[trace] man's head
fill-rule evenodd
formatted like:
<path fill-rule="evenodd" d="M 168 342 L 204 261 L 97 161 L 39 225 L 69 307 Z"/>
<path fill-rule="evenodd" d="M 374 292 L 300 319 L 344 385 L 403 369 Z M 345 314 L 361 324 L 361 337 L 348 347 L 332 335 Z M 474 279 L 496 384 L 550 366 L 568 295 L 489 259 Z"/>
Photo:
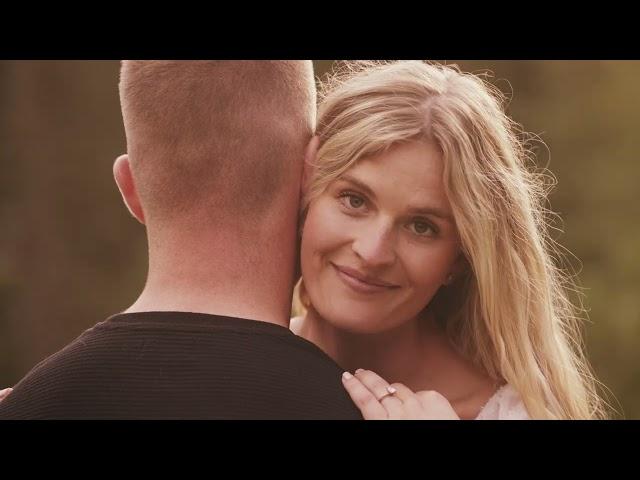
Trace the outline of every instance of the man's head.
<path fill-rule="evenodd" d="M 128 157 L 119 157 L 114 167 L 117 182 L 132 213 L 141 221 L 164 227 L 176 222 L 213 222 L 230 226 L 240 222 L 267 222 L 277 214 L 277 207 L 290 199 L 291 185 L 298 185 L 305 148 L 312 134 L 315 121 L 315 87 L 311 61 L 124 61 L 121 68 L 120 95 L 127 142 Z"/>

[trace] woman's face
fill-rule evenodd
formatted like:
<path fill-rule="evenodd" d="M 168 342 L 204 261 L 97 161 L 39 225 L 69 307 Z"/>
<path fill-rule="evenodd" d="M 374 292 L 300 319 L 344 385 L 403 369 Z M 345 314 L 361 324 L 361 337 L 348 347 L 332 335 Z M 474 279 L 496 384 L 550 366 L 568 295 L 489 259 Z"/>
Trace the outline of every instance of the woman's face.
<path fill-rule="evenodd" d="M 360 161 L 332 184 L 310 204 L 303 231 L 301 249 L 301 267 L 306 289 L 314 308 L 324 319 L 338 328 L 356 333 L 376 333 L 394 328 L 414 318 L 428 303 L 450 274 L 456 274 L 460 256 L 458 235 L 443 184 L 443 167 L 441 155 L 433 144 L 421 142 L 396 145 L 384 153 Z"/>

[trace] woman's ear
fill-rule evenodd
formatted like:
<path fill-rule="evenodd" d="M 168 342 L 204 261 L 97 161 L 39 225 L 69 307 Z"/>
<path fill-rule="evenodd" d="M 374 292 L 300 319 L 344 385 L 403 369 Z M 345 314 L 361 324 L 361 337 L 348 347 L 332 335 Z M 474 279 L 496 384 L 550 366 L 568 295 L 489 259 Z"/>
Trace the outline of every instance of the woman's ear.
<path fill-rule="evenodd" d="M 454 262 L 443 284 L 446 286 L 450 285 L 454 282 L 460 277 L 468 270 L 469 266 L 468 262 L 464 254 L 460 253 L 457 258 Z"/>

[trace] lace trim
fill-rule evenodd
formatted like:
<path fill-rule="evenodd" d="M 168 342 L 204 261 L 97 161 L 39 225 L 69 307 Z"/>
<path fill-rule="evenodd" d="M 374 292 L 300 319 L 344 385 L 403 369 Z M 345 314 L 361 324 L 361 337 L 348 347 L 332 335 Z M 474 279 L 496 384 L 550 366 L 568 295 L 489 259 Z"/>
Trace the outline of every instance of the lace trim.
<path fill-rule="evenodd" d="M 530 419 L 527 411 L 518 393 L 509 385 L 505 384 L 497 390 L 491 398 L 484 405 L 477 416 L 475 420 L 495 420 L 518 419 Z"/>

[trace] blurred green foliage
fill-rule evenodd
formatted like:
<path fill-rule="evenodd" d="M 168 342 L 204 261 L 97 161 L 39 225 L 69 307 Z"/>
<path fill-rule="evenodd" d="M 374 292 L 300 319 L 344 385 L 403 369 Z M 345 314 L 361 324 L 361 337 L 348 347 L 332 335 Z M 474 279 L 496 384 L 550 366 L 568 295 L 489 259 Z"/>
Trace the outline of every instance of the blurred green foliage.
<path fill-rule="evenodd" d="M 114 61 L 0 61 L 0 222 L 0 387 L 12 386 L 34 366 L 100 320 L 131 305 L 144 284 L 146 272 L 146 239 L 144 229 L 124 209 L 112 178 L 112 161 L 126 150 L 117 90 L 119 63 Z M 562 216 L 557 240 L 576 256 L 569 259 L 583 289 L 590 320 L 585 325 L 587 353 L 598 376 L 614 395 L 611 401 L 625 418 L 640 418 L 640 222 L 640 161 L 640 138 L 636 131 L 640 125 L 639 61 L 449 61 L 472 73 L 491 73 L 490 80 L 510 98 L 508 112 L 527 131 L 537 134 L 543 142 L 535 146 L 538 166 L 547 166 L 559 181 L 550 198 L 552 209 Z M 315 61 L 316 72 L 320 77 L 332 66 L 332 61 Z"/>

